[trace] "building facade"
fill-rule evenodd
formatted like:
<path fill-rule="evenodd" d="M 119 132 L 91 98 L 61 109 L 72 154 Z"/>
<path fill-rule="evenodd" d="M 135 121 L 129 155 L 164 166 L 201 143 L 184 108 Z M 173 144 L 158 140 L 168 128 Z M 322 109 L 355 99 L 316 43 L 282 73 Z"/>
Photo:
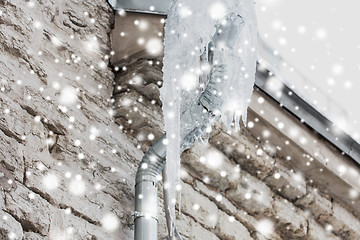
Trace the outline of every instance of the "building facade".
<path fill-rule="evenodd" d="M 154 56 L 145 51 L 146 44 L 136 42 L 143 31 L 135 21 L 148 23 L 146 36 L 162 38 L 163 17 L 133 13 L 115 13 L 106 0 L 84 1 L 69 0 L 57 1 L 30 1 L 6 0 L 0 3 L 0 59 L 0 207 L 0 237 L 4 239 L 133 239 L 134 187 L 137 168 L 144 153 L 164 132 L 159 89 L 162 85 L 161 56 Z M 360 239 L 360 230 L 358 193 L 360 189 L 359 165 L 299 118 L 286 109 L 259 87 L 255 86 L 248 113 L 248 124 L 230 135 L 219 122 L 213 127 L 208 143 L 197 142 L 195 146 L 182 154 L 182 202 L 177 221 L 179 231 L 186 239 L 350 239 Z M 165 239 L 166 230 L 162 196 L 162 184 L 160 183 L 159 239 Z M 262 77 L 260 67 L 258 78 Z"/>

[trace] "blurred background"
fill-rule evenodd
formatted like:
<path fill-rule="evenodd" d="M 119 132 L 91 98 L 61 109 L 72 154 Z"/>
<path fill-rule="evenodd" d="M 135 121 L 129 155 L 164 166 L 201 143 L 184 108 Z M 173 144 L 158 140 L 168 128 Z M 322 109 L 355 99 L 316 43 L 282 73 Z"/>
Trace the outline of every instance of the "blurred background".
<path fill-rule="evenodd" d="M 360 34 L 357 26 L 360 21 L 360 16 L 358 12 L 360 8 L 360 1 L 356 0 L 341 1 L 331 0 L 304 1 L 282 0 L 257 0 L 256 3 L 259 33 L 259 37 L 263 40 L 264 44 L 270 48 L 274 58 L 271 63 L 281 75 L 283 81 L 296 92 L 339 127 L 359 142 L 359 133 L 360 109 L 358 105 L 360 101 L 360 84 L 359 80 L 360 68 Z"/>

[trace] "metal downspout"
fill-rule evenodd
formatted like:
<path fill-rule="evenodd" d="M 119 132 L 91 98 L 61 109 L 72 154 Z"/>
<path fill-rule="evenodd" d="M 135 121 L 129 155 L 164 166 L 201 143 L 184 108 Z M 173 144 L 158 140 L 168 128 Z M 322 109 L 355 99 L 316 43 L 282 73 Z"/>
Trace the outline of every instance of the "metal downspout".
<path fill-rule="evenodd" d="M 165 164 L 166 146 L 164 142 L 166 136 L 165 134 L 160 138 L 149 149 L 144 156 L 140 164 L 136 175 L 135 196 L 135 240 L 158 240 L 158 235 L 158 182 L 161 178 L 162 171 Z M 207 127 L 212 125 L 220 116 L 218 109 L 215 108 L 222 105 L 222 100 L 220 96 L 213 93 L 221 89 L 221 84 L 217 80 L 226 74 L 226 67 L 223 63 L 213 64 L 214 52 L 209 50 L 207 58 L 212 67 L 211 71 L 208 77 L 209 80 L 205 90 L 199 97 L 195 104 L 181 114 L 191 116 L 197 115 L 204 121 L 199 125 L 188 131 L 181 143 L 181 150 L 183 151 L 193 145 L 196 139 L 200 138 L 204 134 Z M 213 38 L 213 42 L 209 44 L 209 49 L 213 49 L 212 46 L 215 45 L 215 50 L 217 43 L 222 41 L 223 36 L 230 36 L 224 33 L 230 33 L 232 24 L 229 24 L 228 27 L 222 27 L 223 34 L 219 35 L 215 34 Z M 173 239 L 182 240 L 175 226 L 175 235 Z M 222 50 L 217 51 L 218 57 L 222 55 Z M 164 198 L 166 198 L 166 191 L 164 188 Z M 234 22 L 238 18 L 242 18 L 236 15 Z M 231 38 L 224 40 L 231 42 Z M 221 56 L 218 60 L 222 61 Z M 168 226 L 169 229 L 169 222 L 167 222 Z"/>
<path fill-rule="evenodd" d="M 158 182 L 161 178 L 162 171 L 165 164 L 166 148 L 164 141 L 166 137 L 165 133 L 161 138 L 156 141 L 149 149 L 144 156 L 140 164 L 136 175 L 135 196 L 135 240 L 158 240 L 158 213 L 157 215 L 158 207 Z M 211 92 L 215 87 L 210 79 L 208 86 L 199 99 L 197 104 L 195 104 L 185 114 L 192 113 L 197 113 L 207 115 L 207 120 L 201 125 L 191 130 L 183 140 L 181 144 L 181 150 L 183 151 L 192 146 L 196 139 L 202 136 L 208 126 L 213 124 L 216 119 L 220 117 L 219 115 L 215 115 L 213 111 L 209 111 L 215 102 L 222 101 L 218 96 L 214 96 Z M 213 67 L 214 71 L 212 75 L 211 79 L 217 79 L 215 71 L 222 71 L 224 67 Z M 175 227 L 176 240 L 181 238 Z M 164 197 L 166 197 L 166 193 L 164 189 Z"/>
<path fill-rule="evenodd" d="M 161 178 L 161 174 L 165 163 L 166 149 L 166 145 L 164 141 L 167 138 L 165 133 L 161 138 L 156 141 L 149 149 L 144 156 L 140 164 L 136 175 L 135 196 L 135 240 L 157 240 L 158 227 L 158 216 L 157 214 L 158 208 L 157 204 L 158 200 L 158 182 Z M 203 125 L 196 127 L 189 132 L 183 140 L 181 144 L 181 150 L 183 151 L 193 145 L 196 139 L 202 136 L 208 126 L 211 126 L 219 116 L 210 111 L 211 107 L 221 100 L 218 96 L 215 96 L 210 92 L 216 89 L 216 85 L 211 82 L 216 79 L 219 73 L 215 74 L 216 71 L 223 71 L 224 67 L 219 67 L 214 67 L 207 88 L 199 98 L 198 103 L 193 105 L 190 109 L 182 114 L 200 114 L 206 116 L 207 121 L 204 121 Z M 181 238 L 175 227 L 176 240 Z M 164 197 L 166 197 L 166 192 L 164 188 Z"/>
<path fill-rule="evenodd" d="M 167 138 L 165 133 L 161 138 L 156 141 L 149 149 L 144 156 L 140 164 L 136 175 L 135 196 L 135 240 L 158 240 L 158 182 L 161 178 L 162 171 L 165 164 L 166 149 L 166 145 L 164 141 Z M 213 124 L 212 123 L 219 117 L 206 109 L 214 103 L 209 101 L 208 99 L 221 101 L 221 99 L 217 97 L 209 98 L 211 94 L 209 89 L 214 89 L 209 87 L 201 96 L 196 104 L 188 111 L 206 114 L 208 121 L 204 122 L 204 124 L 190 131 L 181 143 L 182 151 L 191 147 L 197 138 L 201 137 L 205 131 L 206 127 Z M 181 238 L 175 227 L 176 240 Z M 166 192 L 164 188 L 164 197 L 166 197 Z M 212 86 L 210 82 L 208 86 Z"/>
<path fill-rule="evenodd" d="M 166 138 L 165 133 L 161 138 L 156 141 L 156 143 L 151 146 L 144 156 L 141 162 L 136 175 L 135 196 L 135 240 L 144 240 L 146 239 L 157 240 L 158 228 L 158 180 L 161 179 L 161 173 L 165 162 L 166 150 L 166 146 L 163 142 Z"/>
<path fill-rule="evenodd" d="M 151 146 L 144 156 L 141 162 L 136 175 L 135 196 L 135 240 L 158 240 L 158 182 L 161 178 L 162 171 L 165 164 L 166 148 L 166 144 L 163 143 L 166 138 L 166 133 L 161 138 L 156 141 L 154 145 Z M 182 151 L 190 147 L 195 141 L 205 130 L 208 125 L 207 124 L 202 127 L 190 132 L 185 140 L 186 144 L 182 144 Z M 181 238 L 175 227 L 175 231 L 176 239 L 181 239 Z M 217 117 L 213 115 L 209 118 L 213 122 Z M 165 189 L 164 191 L 164 197 L 166 197 Z M 203 110 L 204 110 L 203 106 L 199 105 Z"/>

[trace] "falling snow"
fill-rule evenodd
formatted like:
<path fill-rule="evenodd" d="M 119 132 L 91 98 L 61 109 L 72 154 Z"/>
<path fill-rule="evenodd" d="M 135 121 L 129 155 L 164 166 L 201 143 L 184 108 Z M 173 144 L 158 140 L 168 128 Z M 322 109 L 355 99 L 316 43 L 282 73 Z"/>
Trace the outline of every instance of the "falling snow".
<path fill-rule="evenodd" d="M 176 194 L 182 190 L 179 180 L 180 175 L 190 177 L 186 171 L 180 172 L 180 144 L 187 132 L 203 119 L 181 115 L 194 104 L 207 86 L 212 67 L 208 58 L 199 61 L 209 49 L 214 53 L 215 65 L 227 64 L 226 72 L 218 79 L 224 86 L 216 94 L 225 100 L 217 107 L 221 116 L 221 120 L 229 130 L 239 127 L 240 117 L 246 124 L 246 110 L 253 86 L 256 55 L 256 42 L 253 34 L 256 30 L 256 23 L 252 12 L 253 2 L 249 0 L 241 1 L 204 1 L 176 0 L 169 17 L 160 21 L 166 22 L 165 35 L 165 49 L 161 40 L 162 32 L 156 32 L 156 37 L 148 38 L 144 35 L 134 41 L 145 50 L 150 56 L 157 57 L 164 51 L 164 86 L 161 90 L 165 120 L 165 128 L 168 137 L 164 142 L 167 146 L 167 181 L 164 185 L 170 190 L 172 219 L 175 219 L 174 209 Z M 54 102 L 56 106 L 54 112 L 58 112 L 64 119 L 67 137 L 68 148 L 71 153 L 61 160 L 56 159 L 54 166 L 49 164 L 57 150 L 58 140 L 62 145 L 65 138 L 63 133 L 49 130 L 40 141 L 50 153 L 42 159 L 33 158 L 34 169 L 24 169 L 24 179 L 40 176 L 39 189 L 43 189 L 52 194 L 63 191 L 72 199 L 83 199 L 100 191 L 107 191 L 105 184 L 83 177 L 83 171 L 88 171 L 98 175 L 96 154 L 103 155 L 107 158 L 116 158 L 124 154 L 117 145 L 103 146 L 104 134 L 113 134 L 107 127 L 91 119 L 83 125 L 83 111 L 93 111 L 83 106 L 84 89 L 89 87 L 98 94 L 108 88 L 104 82 L 97 83 L 93 86 L 81 85 L 87 83 L 90 75 L 108 68 L 108 59 L 115 55 L 115 51 L 106 53 L 92 63 L 83 53 L 93 56 L 101 51 L 103 42 L 94 35 L 81 36 L 77 33 L 73 35 L 49 35 L 46 44 L 59 51 L 66 47 L 70 39 L 81 43 L 80 51 L 54 57 L 41 47 L 27 50 L 31 56 L 45 62 L 50 55 L 52 64 L 57 64 L 57 70 L 49 79 L 48 85 L 36 86 L 43 99 L 45 104 Z M 285 48 L 292 54 L 300 52 L 309 52 L 294 44 L 293 38 L 287 35 L 290 31 L 319 45 L 327 56 L 334 55 L 333 37 L 337 35 L 327 26 L 316 23 L 300 22 L 293 26 L 275 14 L 269 24 L 272 32 L 265 33 L 261 30 L 260 35 L 266 39 L 274 38 L 278 48 L 273 51 L 272 55 L 281 56 Z M 347 61 L 347 57 L 338 56 L 326 64 L 326 74 L 319 79 L 323 80 L 329 96 L 334 95 L 341 89 L 350 92 L 357 86 Z M 282 151 L 280 147 L 272 144 L 269 140 L 277 135 L 269 128 L 260 128 L 259 118 L 252 118 L 247 123 L 248 129 L 259 130 L 258 140 L 266 142 L 249 150 L 243 146 L 228 146 L 225 152 L 239 151 L 244 159 L 252 164 L 254 156 L 269 162 L 269 155 Z M 209 150 L 197 158 L 202 167 L 217 171 L 220 180 L 237 180 L 241 174 L 240 165 L 230 169 L 224 169 L 228 160 L 219 150 Z M 274 126 L 276 130 L 282 130 L 286 137 L 283 141 L 286 145 L 298 144 L 302 146 L 317 145 L 297 126 L 293 126 L 276 115 Z M 243 22 L 234 30 L 239 32 L 238 39 L 230 39 L 231 44 L 220 41 L 211 50 L 207 44 L 222 34 L 222 27 L 228 27 L 230 11 L 240 15 Z M 123 219 L 116 210 L 107 210 L 98 215 L 102 230 L 112 234 L 121 228 Z M 285 172 L 275 168 L 267 178 L 278 183 L 288 176 L 299 186 L 306 181 L 313 182 L 306 178 L 306 172 L 291 171 Z M 41 128 L 56 128 L 57 122 L 49 116 L 53 111 L 35 111 L 30 120 L 34 130 Z M 291 162 L 295 160 L 311 168 L 315 165 L 313 159 L 324 153 L 317 149 L 312 154 L 303 154 L 303 159 L 298 159 L 288 152 L 284 155 L 284 160 Z M 75 227 L 57 227 L 51 229 L 49 237 L 55 240 L 74 238 Z M 269 239 L 274 232 L 274 222 L 269 219 L 259 219 L 254 229 Z M 24 99 L 31 105 L 35 99 L 33 92 L 28 92 L 30 81 L 26 77 L 14 80 L 14 87 L 20 87 L 24 93 Z M 280 97 L 283 93 L 284 84 L 271 73 L 265 87 Z M 333 120 L 337 125 L 333 127 L 338 134 L 344 129 L 350 132 L 355 128 L 349 126 L 347 118 L 340 114 Z M 263 203 L 267 201 L 254 188 L 241 192 L 241 197 L 248 201 L 258 201 Z M 339 164 L 334 168 L 339 177 L 358 176 L 357 170 L 345 165 Z M 41 34 L 46 31 L 47 23 L 39 21 L 37 16 L 33 16 L 29 28 Z M 271 1 L 264 0 L 259 6 L 260 12 L 267 14 L 274 13 L 273 7 L 281 0 Z M 136 138 L 139 142 L 154 141 L 159 134 L 155 131 L 140 132 Z M 306 68 L 314 72 L 320 71 L 323 58 L 307 60 Z M 108 174 L 114 174 L 117 178 L 123 169 L 112 163 L 101 169 Z M 359 189 L 349 188 L 342 191 L 351 202 L 359 199 Z M 149 22 L 139 19 L 131 23 L 144 34 L 149 28 Z M 14 137 L 20 142 L 34 141 L 35 132 L 26 132 Z M 5 120 L 17 111 L 1 101 L 1 111 Z M 144 80 L 141 75 L 134 74 L 127 84 L 142 88 Z M 228 198 L 223 192 L 216 192 L 212 197 L 214 202 L 222 206 Z M 76 69 L 81 69 L 78 64 L 86 64 L 86 74 L 80 71 L 73 75 L 68 75 L 67 66 L 74 65 Z M 266 114 L 267 97 L 259 97 L 253 101 L 262 108 L 260 115 Z M 0 93 L 5 93 L 12 87 L 5 78 L 0 78 Z M 316 95 L 322 90 L 307 82 L 301 88 Z M 100 19 L 93 18 L 91 12 L 84 12 L 85 21 L 93 25 L 99 24 Z M 42 196 L 28 191 L 25 195 L 26 201 L 37 202 Z M 202 202 L 196 202 L 189 206 L 195 212 L 202 213 L 204 207 Z M 210 224 L 217 225 L 219 215 L 212 213 L 205 218 Z M 214 183 L 214 176 L 203 174 L 200 178 L 205 184 Z M 118 104 L 125 108 L 132 106 L 134 100 L 125 98 Z M 75 214 L 74 208 L 67 207 L 61 210 L 65 215 Z M 295 72 L 295 68 L 288 63 L 282 62 L 282 66 L 290 72 Z M 133 33 L 120 31 L 116 36 L 125 39 Z M 35 1 L 27 1 L 26 6 L 34 9 L 39 4 Z M 130 66 L 115 66 L 115 71 L 128 71 Z M 40 74 L 35 68 L 23 73 L 33 76 Z M 333 164 L 333 158 L 324 155 L 324 164 Z M 330 232 L 334 231 L 335 225 L 325 224 L 323 227 Z M 230 216 L 226 219 L 231 223 L 238 221 L 238 216 Z M 10 239 L 18 239 L 16 233 L 10 232 L 6 235 Z M 76 169 L 77 163 L 86 163 L 86 169 Z M 202 133 L 206 136 L 213 130 L 209 125 Z M 9 178 L 5 184 L 13 185 L 17 180 Z M 121 16 L 126 16 L 126 11 L 122 9 L 117 12 Z M 112 117 L 115 112 L 111 109 L 105 111 Z M 137 119 L 128 119 L 130 127 Z M 123 86 L 118 86 L 118 90 L 129 91 Z M 120 131 L 127 133 L 123 126 L 119 126 Z M 354 131 L 355 139 L 359 140 L 359 134 Z M 0 10 L 1 17 L 9 13 Z M 160 65 L 154 59 L 150 65 Z M 130 111 L 142 111 L 137 106 Z M 4 215 L 1 220 L 8 221 L 8 216 Z M 122 183 L 129 179 L 116 179 Z M 312 170 L 322 172 L 323 168 Z M 151 104 L 155 105 L 155 100 L 151 100 Z M 73 168 L 67 168 L 70 162 Z M 156 84 L 161 87 L 162 81 Z M 360 64 L 356 64 L 358 72 Z M 158 176 L 159 182 L 163 178 Z M 93 149 L 87 150 L 90 145 Z M 142 199 L 143 195 L 137 197 Z"/>
<path fill-rule="evenodd" d="M 45 176 L 44 175 L 43 181 L 44 187 L 49 190 L 55 190 L 59 185 L 59 180 L 57 176 L 53 174 L 50 173 Z"/>
<path fill-rule="evenodd" d="M 271 220 L 267 219 L 262 219 L 258 221 L 256 226 L 256 230 L 266 237 L 270 237 L 274 230 L 274 224 Z"/>
<path fill-rule="evenodd" d="M 105 214 L 101 221 L 101 224 L 104 229 L 109 232 L 113 232 L 117 230 L 119 226 L 120 223 L 118 217 L 112 213 Z"/>
<path fill-rule="evenodd" d="M 61 90 L 59 98 L 59 103 L 62 105 L 68 106 L 76 103 L 77 99 L 77 93 L 76 89 L 70 86 L 66 86 Z M 58 88 L 57 86 L 56 89 Z"/>

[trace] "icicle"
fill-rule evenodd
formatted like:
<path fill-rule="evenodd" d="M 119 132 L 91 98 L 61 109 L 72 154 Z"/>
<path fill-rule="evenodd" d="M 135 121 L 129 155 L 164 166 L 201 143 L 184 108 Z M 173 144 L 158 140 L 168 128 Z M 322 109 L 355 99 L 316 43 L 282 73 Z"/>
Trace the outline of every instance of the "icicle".
<path fill-rule="evenodd" d="M 201 133 L 205 133 L 203 126 L 209 123 L 199 109 L 200 113 L 188 111 L 197 101 L 203 90 L 207 87 L 209 74 L 213 74 L 219 74 L 220 82 L 213 85 L 221 91 L 221 101 L 216 101 L 212 107 L 218 110 L 221 116 L 221 121 L 230 129 L 233 121 L 237 130 L 239 129 L 240 116 L 245 124 L 246 118 L 246 111 L 251 94 L 255 78 L 256 58 L 256 36 L 257 32 L 254 1 L 248 0 L 175 0 L 168 14 L 165 27 L 163 71 L 164 77 L 163 86 L 160 90 L 160 95 L 163 105 L 164 120 L 167 137 L 167 149 L 165 173 L 168 186 L 168 193 L 167 204 L 171 222 L 170 227 L 170 235 L 174 234 L 175 218 L 175 211 L 176 187 L 180 182 L 180 158 L 181 150 L 191 146 L 194 140 L 201 137 Z M 208 50 L 212 52 L 213 69 L 211 73 L 209 67 L 205 66 L 203 61 L 210 61 L 207 55 Z M 187 134 L 197 128 L 196 136 L 191 136 L 181 149 L 181 143 Z M 181 198 L 179 190 L 179 209 L 181 209 Z M 214 43 L 210 50 L 208 45 Z M 221 32 L 222 28 L 228 31 Z"/>
<path fill-rule="evenodd" d="M 179 214 L 181 217 L 181 187 L 178 191 L 179 206 Z"/>

